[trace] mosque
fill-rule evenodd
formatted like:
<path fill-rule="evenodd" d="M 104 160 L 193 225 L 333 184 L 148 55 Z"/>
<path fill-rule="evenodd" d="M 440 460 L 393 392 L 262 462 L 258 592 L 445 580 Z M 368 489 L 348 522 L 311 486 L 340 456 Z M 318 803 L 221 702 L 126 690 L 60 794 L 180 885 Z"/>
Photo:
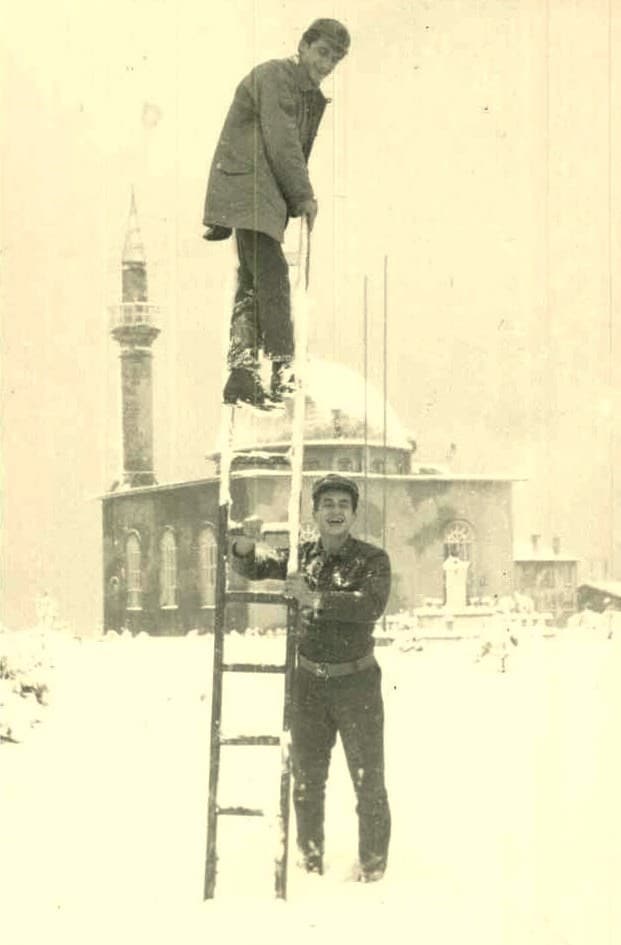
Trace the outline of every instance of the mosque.
<path fill-rule="evenodd" d="M 342 471 L 358 482 L 361 498 L 353 534 L 385 547 L 392 561 L 393 583 L 387 614 L 445 601 L 448 561 L 461 563 L 465 586 L 464 604 L 511 593 L 513 586 L 512 483 L 509 477 L 454 473 L 444 467 L 417 463 L 417 446 L 389 405 L 357 374 L 344 365 L 310 360 L 307 373 L 302 510 L 302 537 L 313 535 L 311 492 L 313 482 L 329 471 Z M 158 484 L 153 468 L 152 347 L 160 331 L 155 324 L 155 308 L 148 300 L 146 264 L 133 201 L 122 261 L 122 302 L 114 308 L 111 334 L 120 346 L 122 396 L 123 480 L 102 498 L 103 532 L 104 629 L 126 628 L 157 634 L 179 634 L 212 628 L 215 608 L 216 534 L 219 480 L 219 453 L 207 457 L 204 479 Z M 290 411 L 257 417 L 250 411 L 239 411 L 231 483 L 231 519 L 237 522 L 252 514 L 260 519 L 265 540 L 278 547 L 287 546 L 287 509 L 290 474 L 288 455 L 291 419 Z M 226 608 L 229 625 L 236 628 L 282 626 L 285 617 L 278 606 L 241 605 Z M 263 582 L 262 590 L 278 589 L 278 582 Z M 245 586 L 241 578 L 232 575 L 233 586 Z"/>

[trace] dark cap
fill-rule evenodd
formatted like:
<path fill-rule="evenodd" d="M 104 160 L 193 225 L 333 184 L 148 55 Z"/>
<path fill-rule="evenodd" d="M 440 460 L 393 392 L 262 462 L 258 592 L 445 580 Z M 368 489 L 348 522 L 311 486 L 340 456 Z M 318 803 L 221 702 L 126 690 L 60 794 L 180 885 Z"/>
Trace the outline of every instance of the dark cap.
<path fill-rule="evenodd" d="M 313 504 L 315 506 L 320 495 L 329 490 L 340 490 L 348 492 L 352 499 L 352 505 L 355 512 L 359 498 L 359 492 L 357 484 L 351 479 L 337 474 L 331 473 L 318 480 L 313 484 L 312 492 Z"/>
<path fill-rule="evenodd" d="M 348 51 L 351 41 L 350 35 L 345 26 L 335 19 L 325 18 L 321 18 L 314 21 L 306 31 L 303 38 L 307 37 L 310 34 L 316 34 L 320 37 L 329 41 L 343 57 Z"/>

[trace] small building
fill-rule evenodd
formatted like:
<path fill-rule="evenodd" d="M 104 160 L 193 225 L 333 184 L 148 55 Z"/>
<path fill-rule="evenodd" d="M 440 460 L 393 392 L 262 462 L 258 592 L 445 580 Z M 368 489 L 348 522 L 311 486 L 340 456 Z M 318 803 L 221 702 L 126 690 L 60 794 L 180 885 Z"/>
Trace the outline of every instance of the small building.
<path fill-rule="evenodd" d="M 600 613 L 608 609 L 612 610 L 621 611 L 621 581 L 605 581 L 601 582 L 587 582 L 580 585 L 577 591 L 578 606 L 579 610 L 591 609 Z"/>
<path fill-rule="evenodd" d="M 532 535 L 530 547 L 517 547 L 515 554 L 515 590 L 533 600 L 535 610 L 541 613 L 549 613 L 557 620 L 564 619 L 576 610 L 576 597 L 578 558 L 562 552 L 559 537 L 554 537 L 551 546 L 540 546 L 540 536 Z"/>

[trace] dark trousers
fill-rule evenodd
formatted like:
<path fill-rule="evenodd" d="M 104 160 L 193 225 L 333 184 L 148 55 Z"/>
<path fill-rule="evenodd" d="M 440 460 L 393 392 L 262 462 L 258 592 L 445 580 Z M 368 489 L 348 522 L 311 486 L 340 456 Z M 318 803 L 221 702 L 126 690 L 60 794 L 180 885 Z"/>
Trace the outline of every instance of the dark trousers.
<path fill-rule="evenodd" d="M 263 233 L 251 230 L 237 229 L 235 233 L 238 258 L 237 286 L 231 323 L 229 354 L 228 359 L 230 368 L 252 366 L 256 361 L 259 349 L 263 348 L 267 356 L 274 360 L 284 360 L 292 357 L 294 349 L 293 330 L 291 316 L 289 270 L 280 243 Z"/>
<path fill-rule="evenodd" d="M 322 680 L 301 668 L 297 670 L 293 688 L 291 733 L 294 783 L 293 797 L 297 821 L 298 845 L 308 864 L 316 868 L 321 865 L 324 848 L 324 802 L 331 752 L 336 740 L 336 734 L 340 734 L 356 796 L 359 827 L 359 860 L 363 870 L 385 869 L 391 825 L 384 775 L 383 725 L 384 721 L 380 668 L 375 665 L 366 670 L 346 676 Z"/>

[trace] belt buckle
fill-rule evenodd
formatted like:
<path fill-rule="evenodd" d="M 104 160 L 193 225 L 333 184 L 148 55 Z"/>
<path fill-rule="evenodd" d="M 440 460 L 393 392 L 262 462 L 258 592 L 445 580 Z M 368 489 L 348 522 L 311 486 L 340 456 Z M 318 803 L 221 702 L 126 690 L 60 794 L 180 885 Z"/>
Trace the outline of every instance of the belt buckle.
<path fill-rule="evenodd" d="M 317 664 L 316 671 L 316 675 L 320 678 L 327 679 L 329 675 L 328 666 L 327 662 L 322 662 Z"/>

